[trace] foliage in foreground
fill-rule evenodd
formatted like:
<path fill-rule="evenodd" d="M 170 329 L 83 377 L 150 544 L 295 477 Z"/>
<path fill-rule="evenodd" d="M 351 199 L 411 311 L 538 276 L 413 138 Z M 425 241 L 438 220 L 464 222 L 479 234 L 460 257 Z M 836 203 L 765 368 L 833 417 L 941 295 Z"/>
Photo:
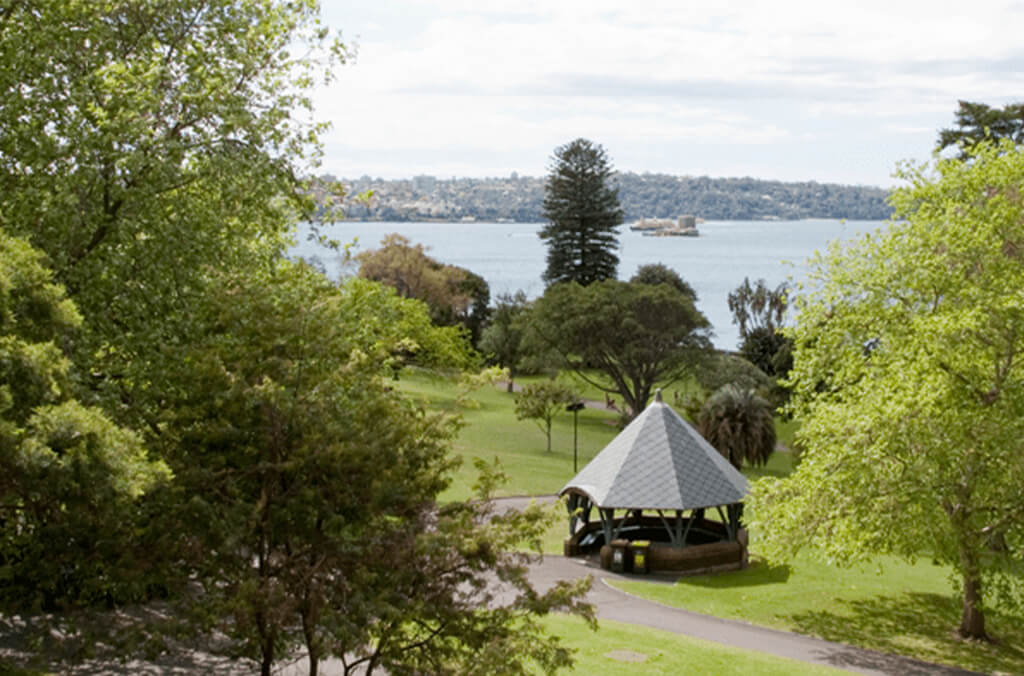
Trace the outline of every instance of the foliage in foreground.
<path fill-rule="evenodd" d="M 183 606 L 195 629 L 217 628 L 233 639 L 232 651 L 260 662 L 262 674 L 270 673 L 274 662 L 303 646 L 314 674 L 320 659 L 330 655 L 342 660 L 347 673 L 383 668 L 390 672 L 458 673 L 471 660 L 479 673 L 517 673 L 526 659 L 536 660 L 547 672 L 569 663 L 569 653 L 537 631 L 535 618 L 555 608 L 590 612 L 578 603 L 584 585 L 559 585 L 545 594 L 535 593 L 525 578 L 526 557 L 508 552 L 522 539 L 536 539 L 546 523 L 539 511 L 492 516 L 481 501 L 437 507 L 435 498 L 448 484 L 454 465 L 448 446 L 456 427 L 449 417 L 425 414 L 388 387 L 380 363 L 391 351 L 362 337 L 360 317 L 349 312 L 345 294 L 306 267 L 283 262 L 267 278 L 225 278 L 221 293 L 196 311 L 211 329 L 181 352 L 178 397 L 169 411 L 165 452 L 176 472 L 179 510 L 167 529 L 180 534 L 179 550 L 203 591 L 183 598 Z M 505 584 L 510 595 L 504 601 L 494 596 L 495 578 Z M 494 480 L 485 472 L 482 500 L 489 494 Z"/>
<path fill-rule="evenodd" d="M 198 329 L 191 324 L 191 305 L 205 290 L 210 270 L 238 269 L 261 264 L 284 251 L 295 217 L 313 206 L 301 196 L 301 168 L 316 156 L 319 127 L 309 122 L 309 92 L 335 58 L 344 59 L 344 46 L 333 42 L 321 24 L 316 0 L 183 0 L 173 3 L 42 0 L 6 3 L 0 9 L 0 128 L 4 129 L 0 145 L 0 206 L 8 231 L 24 237 L 48 256 L 48 263 L 85 318 L 70 355 L 87 378 L 81 385 L 120 423 L 152 427 L 160 409 L 164 370 L 177 367 L 164 361 L 162 346 L 184 343 Z"/>
<path fill-rule="evenodd" d="M 142 495 L 170 479 L 167 465 L 149 458 L 138 434 L 114 424 L 100 409 L 82 404 L 72 394 L 73 367 L 61 348 L 82 324 L 78 311 L 43 263 L 45 257 L 23 240 L 11 237 L 0 227 L 0 515 L 0 609 L 6 615 L 26 609 L 72 610 L 97 604 L 131 601 L 144 595 L 134 582 L 143 577 L 142 547 L 134 541 L 133 518 Z"/>
<path fill-rule="evenodd" d="M 1009 144 L 978 147 L 969 161 L 937 160 L 933 171 L 913 167 L 902 172 L 910 186 L 895 191 L 893 200 L 901 219 L 881 235 L 867 237 L 843 250 L 837 245 L 814 266 L 809 294 L 799 299 L 792 409 L 801 425 L 802 461 L 791 478 L 755 484 L 753 499 L 765 545 L 774 557 L 786 558 L 799 546 L 811 545 L 836 562 L 852 562 L 885 552 L 907 557 L 930 556 L 953 567 L 961 579 L 962 609 L 959 632 L 964 637 L 985 638 L 984 607 L 1020 608 L 1024 583 L 1019 570 L 1024 558 L 1024 457 L 1019 448 L 1024 429 L 1024 308 L 1019 291 L 1024 285 L 1024 154 Z"/>
<path fill-rule="evenodd" d="M 519 556 L 506 553 L 512 541 L 535 532 L 537 513 L 491 519 L 477 503 L 437 508 L 435 497 L 449 482 L 451 421 L 425 413 L 393 392 L 386 380 L 407 359 L 450 367 L 472 361 L 460 332 L 436 330 L 420 302 L 401 298 L 364 279 L 336 288 L 308 269 L 282 260 L 295 221 L 312 210 L 299 178 L 318 157 L 320 126 L 308 120 L 315 81 L 346 53 L 322 25 L 317 0 L 183 0 L 174 3 L 37 1 L 0 6 L 0 203 L 4 316 L 0 388 L 3 536 L 0 553 L 5 611 L 33 614 L 47 634 L 68 615 L 34 615 L 39 607 L 112 606 L 159 597 L 168 601 L 191 631 L 221 630 L 232 655 L 257 659 L 264 674 L 296 645 L 306 646 L 312 671 L 324 655 L 349 655 L 394 673 L 462 671 L 470 658 L 485 671 L 508 673 L 532 658 L 548 670 L 568 662 L 567 652 L 532 629 L 534 616 L 554 607 L 576 609 L 581 588 L 559 587 L 541 596 L 526 585 Z M 509 600 L 489 605 L 492 576 L 507 580 Z M 127 656 L 151 635 L 133 634 L 112 649 Z M 113 621 L 92 626 L 108 646 L 113 642 Z M 43 255 L 5 237 L 19 234 Z M 163 463 L 148 461 L 145 448 L 161 452 Z"/>

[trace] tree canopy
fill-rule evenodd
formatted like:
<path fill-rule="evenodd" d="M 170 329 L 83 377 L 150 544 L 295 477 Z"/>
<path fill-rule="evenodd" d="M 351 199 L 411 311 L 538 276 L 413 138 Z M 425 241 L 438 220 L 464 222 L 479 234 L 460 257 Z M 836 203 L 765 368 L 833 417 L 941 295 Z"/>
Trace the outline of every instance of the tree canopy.
<path fill-rule="evenodd" d="M 403 297 L 416 299 L 428 304 L 433 322 L 443 325 L 459 324 L 467 328 L 474 343 L 478 340 L 489 312 L 490 291 L 487 282 L 480 276 L 464 268 L 440 262 L 427 255 L 426 248 L 419 244 L 413 244 L 404 236 L 392 233 L 383 238 L 379 249 L 362 252 L 355 257 L 360 262 L 359 277 L 381 282 L 394 288 Z"/>
<path fill-rule="evenodd" d="M 258 661 L 267 675 L 276 660 L 302 645 L 309 657 L 311 674 L 322 657 L 337 656 L 352 670 L 382 665 L 392 671 L 421 664 L 442 671 L 484 636 L 500 642 L 512 620 L 530 626 L 532 610 L 502 604 L 484 613 L 485 577 L 497 571 L 512 575 L 523 559 L 503 552 L 518 537 L 531 537 L 542 524 L 539 514 L 507 519 L 489 530 L 470 518 L 462 507 L 438 508 L 434 499 L 448 484 L 456 462 L 448 447 L 457 425 L 453 419 L 420 410 L 387 385 L 381 365 L 393 351 L 388 339 L 366 340 L 365 317 L 351 311 L 344 292 L 304 265 L 283 261 L 265 277 L 227 276 L 195 311 L 208 330 L 178 351 L 177 396 L 168 401 L 164 452 L 175 471 L 178 509 L 160 521 L 180 538 L 179 558 L 204 593 L 182 595 L 183 616 L 203 618 L 198 628 L 216 627 L 232 640 L 231 651 Z M 515 589 L 531 595 L 532 608 L 573 607 L 579 589 L 565 585 L 539 597 L 524 582 Z M 526 654 L 564 663 L 556 643 L 533 636 L 533 648 L 506 655 L 508 669 Z M 379 298 L 392 304 L 412 302 L 392 295 Z M 481 548 L 460 547 L 457 542 L 471 539 Z M 474 586 L 473 596 L 457 587 Z"/>
<path fill-rule="evenodd" d="M 482 332 L 479 347 L 481 352 L 499 366 L 508 370 L 508 377 L 507 387 L 509 392 L 514 392 L 514 380 L 520 372 L 527 356 L 523 342 L 523 317 L 529 310 L 529 304 L 523 291 L 519 290 L 514 294 L 500 294 L 490 315 L 489 322 Z"/>
<path fill-rule="evenodd" d="M 805 449 L 798 469 L 788 479 L 759 481 L 753 494 L 765 548 L 774 556 L 787 557 L 800 545 L 811 544 L 834 561 L 851 562 L 882 552 L 908 557 L 927 556 L 952 566 L 962 580 L 961 636 L 985 638 L 984 611 L 986 605 L 1020 603 L 1022 587 L 1018 571 L 1024 555 L 1024 455 L 1019 444 L 1024 432 L 1024 309 L 1019 290 L 1024 287 L 1024 154 L 1007 141 L 998 146 L 982 144 L 971 151 L 969 163 L 948 158 L 923 167 L 904 167 L 900 176 L 909 184 L 893 192 L 899 221 L 844 248 L 836 245 L 815 261 L 806 295 L 798 297 L 791 410 L 800 423 L 798 440 Z"/>
<path fill-rule="evenodd" d="M 960 147 L 959 159 L 969 158 L 971 149 L 980 142 L 1006 140 L 1018 145 L 1024 143 L 1024 103 L 1011 103 L 1001 108 L 993 107 L 983 103 L 960 100 L 958 106 L 953 127 L 940 130 L 936 149 L 940 151 L 950 147 Z"/>
<path fill-rule="evenodd" d="M 433 366 L 462 366 L 475 361 L 461 330 L 432 325 L 427 306 L 368 279 L 353 279 L 340 286 L 284 256 L 296 219 L 312 212 L 300 175 L 317 159 L 319 126 L 309 121 L 311 87 L 345 51 L 322 27 L 316 0 L 185 0 L 173 3 L 37 1 L 0 7 L 0 436 L 0 611 L 111 609 L 160 597 L 173 617 L 116 613 L 92 623 L 118 658 L 147 649 L 191 648 L 162 638 L 215 633 L 232 656 L 255 659 L 264 673 L 297 646 L 305 647 L 313 674 L 322 656 L 338 656 L 349 673 L 385 668 L 389 673 L 525 673 L 528 665 L 550 672 L 571 661 L 557 639 L 545 636 L 538 616 L 556 608 L 591 614 L 579 601 L 586 584 L 561 584 L 540 594 L 526 580 L 522 540 L 538 541 L 546 521 L 540 512 L 492 515 L 486 502 L 436 504 L 455 464 L 448 446 L 457 422 L 426 413 L 386 381 L 409 357 Z M 35 617 L 48 642 L 75 638 L 74 633 L 48 630 L 71 615 L 58 612 Z M 467 279 L 466 295 L 485 299 L 478 279 Z M 483 501 L 496 480 L 489 469 L 481 477 Z M 512 592 L 496 599 L 495 579 Z M 127 624 L 126 644 L 113 640 Z"/>
<path fill-rule="evenodd" d="M 553 420 L 556 415 L 564 410 L 567 405 L 578 400 L 579 396 L 565 383 L 554 380 L 545 380 L 527 385 L 515 395 L 515 409 L 516 417 L 521 420 L 532 419 L 545 436 L 547 444 L 546 451 L 551 452 L 551 433 Z"/>
<path fill-rule="evenodd" d="M 696 292 L 689 283 L 684 280 L 676 271 L 661 263 L 641 265 L 630 279 L 630 283 L 657 284 L 668 284 L 683 294 L 689 296 L 695 304 L 698 299 Z"/>
<path fill-rule="evenodd" d="M 548 245 L 547 267 L 543 276 L 547 284 L 572 281 L 584 286 L 605 279 L 615 279 L 618 260 L 615 251 L 618 247 L 616 228 L 623 222 L 623 212 L 620 206 L 617 191 L 611 184 L 613 169 L 604 148 L 586 139 L 579 138 L 555 149 L 545 187 L 543 215 L 548 222 L 538 234 Z"/>
<path fill-rule="evenodd" d="M 785 378 L 792 366 L 792 340 L 784 334 L 782 323 L 788 307 L 789 284 L 784 282 L 773 289 L 761 278 L 752 287 L 747 277 L 744 282 L 728 295 L 728 303 L 733 316 L 733 323 L 738 325 L 740 337 L 739 352 L 749 361 L 770 376 Z"/>
<path fill-rule="evenodd" d="M 782 321 L 788 305 L 787 295 L 789 288 L 785 282 L 773 289 L 768 286 L 764 279 L 759 279 L 752 287 L 748 278 L 744 278 L 744 282 L 728 295 L 728 304 L 733 316 L 733 323 L 737 324 L 741 340 L 756 329 L 765 329 L 773 333 L 782 328 Z"/>
<path fill-rule="evenodd" d="M 704 403 L 697 418 L 697 428 L 701 435 L 737 469 L 741 469 L 743 464 L 758 466 L 765 465 L 775 449 L 776 436 L 772 406 L 752 389 L 747 389 L 729 383 L 716 391 Z"/>
<path fill-rule="evenodd" d="M 113 423 L 102 411 L 75 400 L 71 385 L 76 374 L 63 349 L 81 324 L 81 316 L 44 264 L 44 256 L 23 240 L 8 236 L 0 227 L 0 511 L 0 578 L 0 609 L 6 614 L 37 607 L 50 611 L 78 610 L 100 603 L 136 601 L 143 596 L 145 555 L 134 536 L 133 521 L 142 495 L 171 479 L 165 463 L 149 458 L 140 436 Z"/>
<path fill-rule="evenodd" d="M 316 1 L 185 0 L 171 4 L 121 1 L 100 3 L 42 0 L 30 3 L 8 3 L 0 12 L 0 123 L 0 206 L 7 228 L 46 253 L 56 275 L 85 317 L 72 357 L 90 365 L 92 394 L 116 403 L 119 419 L 152 422 L 159 411 L 160 346 L 188 340 L 190 304 L 204 291 L 209 270 L 262 264 L 284 250 L 295 217 L 311 208 L 298 177 L 317 157 L 319 127 L 309 122 L 309 91 L 336 55 L 344 59 L 344 47 L 334 43 L 320 23 Z"/>
<path fill-rule="evenodd" d="M 563 366 L 574 370 L 595 386 L 607 392 L 621 395 L 631 415 L 636 415 L 645 407 L 655 386 L 668 384 L 692 371 L 710 349 L 709 322 L 695 306 L 692 298 L 667 284 L 628 283 L 609 279 L 585 287 L 573 282 L 553 285 L 535 304 L 529 323 L 532 339 L 557 352 Z M 595 369 L 607 379 L 593 377 Z"/>

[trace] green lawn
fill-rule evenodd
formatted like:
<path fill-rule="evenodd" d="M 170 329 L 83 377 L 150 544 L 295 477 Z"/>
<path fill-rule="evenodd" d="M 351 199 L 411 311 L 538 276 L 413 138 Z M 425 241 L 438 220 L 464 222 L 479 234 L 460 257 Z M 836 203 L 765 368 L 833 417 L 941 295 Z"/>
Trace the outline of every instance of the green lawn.
<path fill-rule="evenodd" d="M 952 633 L 959 619 L 959 601 L 953 596 L 949 569 L 924 560 L 912 565 L 889 557 L 878 557 L 876 565 L 839 570 L 803 552 L 789 565 L 768 565 L 757 561 L 747 570 L 719 575 L 682 578 L 673 586 L 636 581 L 615 582 L 616 588 L 668 605 L 726 618 L 731 618 L 891 653 L 988 672 L 1024 673 L 1024 620 L 988 611 L 987 629 L 1002 642 L 996 645 L 959 641 Z"/>
<path fill-rule="evenodd" d="M 567 645 L 575 649 L 576 666 L 570 673 L 591 676 L 644 676 L 653 675 L 676 676 L 681 674 L 735 676 L 761 675 L 796 676 L 815 674 L 837 674 L 846 672 L 726 646 L 653 629 L 627 624 L 602 620 L 596 633 L 590 630 L 580 619 L 555 614 L 546 621 L 551 633 L 561 636 Z"/>
<path fill-rule="evenodd" d="M 567 412 L 559 415 L 553 424 L 551 453 L 547 452 L 545 435 L 532 420 L 516 420 L 514 412 L 514 397 L 502 389 L 486 387 L 474 393 L 473 398 L 480 404 L 479 408 L 460 408 L 455 405 L 455 384 L 453 380 L 407 368 L 398 382 L 401 389 L 430 408 L 459 414 L 465 423 L 454 446 L 455 452 L 463 458 L 463 464 L 455 477 L 452 487 L 441 496 L 442 501 L 470 498 L 476 475 L 471 458 L 477 457 L 489 461 L 499 457 L 509 478 L 508 484 L 500 491 L 499 495 L 539 495 L 556 493 L 573 475 L 573 416 Z M 617 412 L 600 409 L 583 409 L 578 415 L 578 467 L 582 468 L 618 434 Z M 790 454 L 778 451 L 765 467 L 743 470 L 751 480 L 763 476 L 786 476 L 792 469 Z M 534 382 L 545 376 L 539 376 L 516 381 L 520 383 Z"/>
<path fill-rule="evenodd" d="M 573 416 L 566 412 L 554 420 L 551 452 L 546 452 L 546 437 L 533 421 L 515 419 L 513 395 L 499 388 L 484 387 L 472 396 L 481 406 L 475 409 L 457 408 L 455 404 L 455 386 L 453 381 L 406 369 L 399 383 L 402 390 L 426 403 L 428 408 L 456 413 L 462 416 L 465 425 L 454 445 L 454 451 L 464 459 L 450 489 L 441 496 L 442 501 L 470 498 L 476 475 L 471 458 L 478 457 L 490 462 L 496 457 L 500 459 L 510 481 L 501 491 L 501 495 L 536 495 L 557 493 L 573 475 Z M 578 414 L 578 467 L 582 469 L 617 433 L 615 411 L 584 409 Z"/>
<path fill-rule="evenodd" d="M 960 642 L 952 635 L 960 614 L 948 570 L 924 561 L 911 565 L 892 559 L 879 559 L 884 568 L 836 569 L 803 554 L 788 566 L 756 565 L 745 571 L 710 577 L 684 578 L 674 586 L 632 582 L 620 583 L 624 590 L 667 604 L 717 616 L 736 619 L 935 662 L 954 664 L 976 670 L 1024 673 L 1024 619 L 988 612 L 988 630 L 1002 641 L 997 646 Z M 510 480 L 502 495 L 536 495 L 556 493 L 572 476 L 572 416 L 564 413 L 555 422 L 551 454 L 546 452 L 544 434 L 530 421 L 515 420 L 512 395 L 497 388 L 485 388 L 474 395 L 481 405 L 479 409 L 455 409 L 455 382 L 411 371 L 403 372 L 400 387 L 433 409 L 460 413 L 465 423 L 454 448 L 466 461 L 442 499 L 461 499 L 470 496 L 475 475 L 470 458 L 500 459 Z M 583 410 L 579 419 L 579 464 L 581 468 L 616 435 L 616 413 L 603 410 Z M 792 471 L 791 454 L 777 451 L 765 467 L 743 471 L 752 480 L 762 476 L 784 476 Z M 558 512 L 543 541 L 544 552 L 560 554 L 567 527 L 563 512 Z M 791 441 L 795 424 L 777 421 L 781 442 Z M 616 665 L 616 670 L 588 673 L 630 673 L 628 665 Z M 654 631 L 636 628 L 641 636 Z"/>

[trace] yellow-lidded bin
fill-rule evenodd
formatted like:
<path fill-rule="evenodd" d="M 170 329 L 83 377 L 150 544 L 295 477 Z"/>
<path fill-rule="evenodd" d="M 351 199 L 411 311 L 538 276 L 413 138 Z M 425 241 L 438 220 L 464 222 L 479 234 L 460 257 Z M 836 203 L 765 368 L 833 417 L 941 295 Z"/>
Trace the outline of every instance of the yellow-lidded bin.
<path fill-rule="evenodd" d="M 632 564 L 633 572 L 637 574 L 646 574 L 650 571 L 649 562 L 649 555 L 651 542 L 646 540 L 637 540 L 632 543 Z"/>

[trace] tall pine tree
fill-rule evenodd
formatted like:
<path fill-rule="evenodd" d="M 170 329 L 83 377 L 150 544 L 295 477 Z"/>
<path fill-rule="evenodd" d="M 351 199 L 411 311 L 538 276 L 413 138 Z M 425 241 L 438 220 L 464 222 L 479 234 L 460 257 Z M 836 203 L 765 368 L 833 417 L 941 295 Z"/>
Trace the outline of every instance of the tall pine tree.
<path fill-rule="evenodd" d="M 961 100 L 955 115 L 955 127 L 940 130 L 937 147 L 940 151 L 952 146 L 961 146 L 959 158 L 965 160 L 970 154 L 968 150 L 983 141 L 997 141 L 1005 138 L 1017 145 L 1024 143 L 1024 103 L 1011 103 L 1002 108 L 992 107 L 984 103 Z"/>
<path fill-rule="evenodd" d="M 609 185 L 613 170 L 604 148 L 586 139 L 580 138 L 555 149 L 550 173 L 546 182 L 543 215 L 550 222 L 540 231 L 540 238 L 548 243 L 547 268 L 543 277 L 546 284 L 573 281 L 585 286 L 593 282 L 615 277 L 618 259 L 615 251 L 618 247 L 616 227 L 623 222 L 623 211 L 619 202 L 617 189 Z"/>

